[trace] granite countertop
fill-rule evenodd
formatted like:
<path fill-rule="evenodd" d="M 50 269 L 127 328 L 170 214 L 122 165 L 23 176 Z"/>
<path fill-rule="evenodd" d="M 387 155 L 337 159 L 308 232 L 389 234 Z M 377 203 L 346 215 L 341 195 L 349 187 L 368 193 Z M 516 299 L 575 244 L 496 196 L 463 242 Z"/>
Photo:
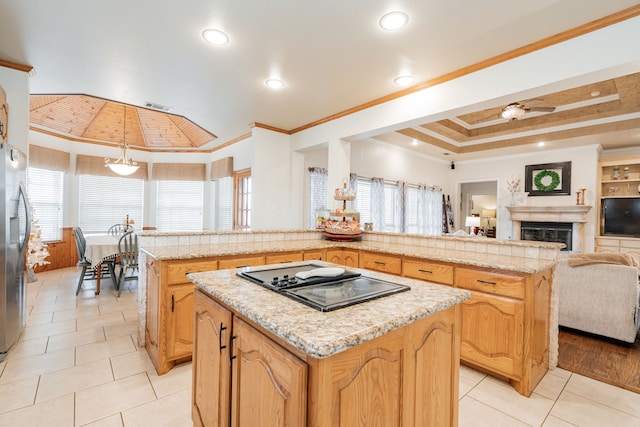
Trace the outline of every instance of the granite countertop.
<path fill-rule="evenodd" d="M 411 290 L 329 312 L 321 312 L 241 278 L 235 275 L 237 269 L 192 273 L 186 276 L 201 289 L 221 302 L 312 357 L 319 358 L 327 357 L 388 333 L 429 315 L 446 309 L 471 297 L 471 293 L 460 289 L 359 269 L 349 268 L 349 270 L 359 272 L 364 276 L 376 278 L 410 286 Z M 328 266 L 337 266 L 326 262 L 313 261 Z M 266 268 L 278 268 L 285 264 L 267 266 Z M 306 263 L 290 263 L 286 265 L 298 265 Z"/>
<path fill-rule="evenodd" d="M 298 251 L 330 248 L 335 247 L 378 252 L 393 255 L 406 256 L 479 267 L 492 268 L 525 273 L 535 273 L 546 270 L 555 266 L 557 261 L 521 256 L 512 256 L 501 253 L 499 245 L 490 245 L 495 253 L 483 252 L 471 250 L 462 250 L 398 244 L 385 244 L 377 242 L 333 242 L 325 240 L 292 240 L 286 241 L 222 244 L 214 245 L 182 245 L 157 247 L 147 246 L 140 249 L 157 260 L 195 259 L 199 258 L 236 255 L 245 255 L 257 253 Z M 527 248 L 535 248 L 535 245 L 522 245 L 523 256 Z"/>

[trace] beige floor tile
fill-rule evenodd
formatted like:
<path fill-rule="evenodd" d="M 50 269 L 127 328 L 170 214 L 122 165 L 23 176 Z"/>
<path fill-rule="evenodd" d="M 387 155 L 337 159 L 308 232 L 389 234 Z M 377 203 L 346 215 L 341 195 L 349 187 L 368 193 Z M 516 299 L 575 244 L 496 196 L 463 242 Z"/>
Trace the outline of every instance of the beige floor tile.
<path fill-rule="evenodd" d="M 62 334 L 72 332 L 76 330 L 76 320 L 68 320 L 64 321 L 25 327 L 24 331 L 20 337 L 20 340 L 29 340 L 58 334 Z"/>
<path fill-rule="evenodd" d="M 136 307 L 134 308 L 133 308 L 122 310 L 123 316 L 125 317 L 125 321 L 132 321 L 130 320 L 137 321 L 139 317 L 139 315 L 138 308 Z"/>
<path fill-rule="evenodd" d="M 120 355 L 137 351 L 137 348 L 130 336 L 124 336 L 104 341 L 78 346 L 76 348 L 76 366 Z"/>
<path fill-rule="evenodd" d="M 167 373 L 163 375 L 159 376 L 154 369 L 148 371 L 147 373 L 157 396 L 160 398 L 184 390 L 191 390 L 192 382 L 192 366 L 190 361 L 176 366 Z"/>
<path fill-rule="evenodd" d="M 121 312 L 113 312 L 115 313 L 110 313 L 85 319 L 79 319 L 77 322 L 77 326 L 78 330 L 89 329 L 114 325 L 122 325 L 125 321 L 123 316 Z"/>
<path fill-rule="evenodd" d="M 59 304 L 55 302 L 52 303 L 48 302 L 43 303 L 37 302 L 33 307 L 30 314 L 36 314 L 49 313 L 62 310 L 67 310 L 76 308 L 76 303 L 66 302 L 68 303 L 61 303 Z"/>
<path fill-rule="evenodd" d="M 568 382 L 565 390 L 607 406 L 634 416 L 640 418 L 640 394 L 630 393 L 624 389 L 607 384 L 577 374 L 573 374 Z"/>
<path fill-rule="evenodd" d="M 500 381 L 491 377 L 487 377 L 467 395 L 483 403 L 525 423 L 530 425 L 537 426 L 541 425 L 551 409 L 553 405 L 554 401 L 534 393 L 528 398 L 519 394 L 506 382 Z"/>
<path fill-rule="evenodd" d="M 459 383 L 459 397 L 460 399 L 465 395 L 483 380 L 487 376 L 479 372 L 473 370 L 467 367 L 462 365 L 460 366 Z"/>
<path fill-rule="evenodd" d="M 76 346 L 92 343 L 103 341 L 105 340 L 105 336 L 103 328 L 99 327 L 100 328 L 85 329 L 65 334 L 57 335 L 49 337 L 49 342 L 47 348 L 47 352 L 56 351 L 67 348 L 72 348 Z M 80 318 L 78 322 L 83 321 Z"/>
<path fill-rule="evenodd" d="M 52 323 L 53 319 L 53 315 L 56 314 L 52 312 L 50 313 L 32 314 L 27 317 L 26 326 L 34 326 L 44 324 Z"/>
<path fill-rule="evenodd" d="M 189 427 L 193 426 L 191 415 L 191 390 L 185 390 L 123 412 L 122 416 L 126 427 L 145 427 L 149 426 L 160 427 Z"/>
<path fill-rule="evenodd" d="M 122 415 L 120 414 L 113 415 L 103 419 L 87 424 L 81 427 L 123 427 Z"/>
<path fill-rule="evenodd" d="M 563 390 L 568 381 L 568 378 L 565 378 L 548 373 L 547 373 L 536 387 L 534 390 L 534 393 L 555 401 Z"/>
<path fill-rule="evenodd" d="M 18 341 L 10 350 L 7 356 L 7 360 L 15 358 L 27 357 L 45 353 L 46 351 L 49 338 L 47 337 L 43 337 L 30 340 L 22 341 Z"/>
<path fill-rule="evenodd" d="M 5 383 L 40 375 L 47 373 L 69 368 L 74 366 L 75 356 L 75 350 L 71 348 L 55 352 L 33 356 L 8 360 L 5 368 L 0 379 L 0 383 Z"/>
<path fill-rule="evenodd" d="M 132 376 L 113 382 L 76 392 L 76 425 L 82 425 L 102 419 L 155 400 L 156 398 L 146 373 L 142 373 L 137 375 Z"/>
<path fill-rule="evenodd" d="M 28 406 L 33 405 L 38 384 L 39 379 L 38 375 L 33 377 L 5 384 L 0 384 L 0 413 L 4 413 Z"/>
<path fill-rule="evenodd" d="M 560 377 L 565 379 L 569 379 L 571 377 L 572 373 L 572 372 L 565 370 L 561 368 L 556 367 L 554 368 L 549 370 L 548 373 L 549 374 Z"/>
<path fill-rule="evenodd" d="M 459 418 L 458 427 L 529 427 L 529 425 L 519 421 L 466 395 L 459 403 Z"/>
<path fill-rule="evenodd" d="M 547 418 L 543 424 L 542 427 L 575 427 L 575 425 L 550 415 Z"/>
<path fill-rule="evenodd" d="M 594 401 L 567 391 L 565 390 L 561 395 L 551 411 L 551 415 L 557 418 L 577 426 L 584 427 L 601 427 L 605 426 L 628 427 L 636 427 L 640 426 L 640 418 L 633 417 L 629 415 Z"/>
<path fill-rule="evenodd" d="M 66 427 L 74 427 L 74 394 L 68 394 L 68 395 L 30 406 L 14 411 L 6 413 L 0 415 L 0 426 L 39 427 L 45 426 Z"/>
<path fill-rule="evenodd" d="M 109 325 L 105 326 L 104 328 L 107 339 L 112 339 L 118 337 L 126 336 L 130 336 L 137 337 L 138 329 L 138 323 L 137 319 L 133 320 L 129 320 L 121 324 Z"/>
<path fill-rule="evenodd" d="M 84 307 L 76 308 L 68 310 L 56 311 L 53 315 L 53 321 L 58 321 L 84 318 L 91 317 L 99 315 L 99 311 L 97 306 L 90 306 L 88 307 Z"/>
<path fill-rule="evenodd" d="M 103 360 L 42 375 L 40 381 L 36 398 L 36 402 L 40 402 L 62 396 L 68 393 L 76 392 L 99 385 L 108 383 L 114 380 L 110 362 L 107 358 Z"/>
<path fill-rule="evenodd" d="M 105 304 L 100 304 L 99 306 L 100 314 L 103 315 L 116 312 L 121 312 L 127 310 L 136 309 L 138 303 L 134 300 L 129 300 L 125 301 L 119 301 L 115 303 Z"/>
<path fill-rule="evenodd" d="M 128 353 L 118 356 L 112 357 L 111 362 L 113 369 L 114 377 L 116 380 L 127 377 L 154 369 L 153 365 L 145 349 L 143 348 L 135 352 Z"/>

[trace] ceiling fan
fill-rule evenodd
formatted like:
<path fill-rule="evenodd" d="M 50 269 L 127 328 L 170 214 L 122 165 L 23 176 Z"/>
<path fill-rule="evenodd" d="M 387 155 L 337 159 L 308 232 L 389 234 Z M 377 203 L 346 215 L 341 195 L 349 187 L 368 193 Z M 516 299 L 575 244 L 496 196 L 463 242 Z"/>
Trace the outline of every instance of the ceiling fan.
<path fill-rule="evenodd" d="M 510 121 L 514 121 L 521 117 L 525 114 L 531 112 L 551 112 L 555 111 L 556 107 L 530 107 L 529 105 L 542 102 L 542 99 L 534 99 L 525 101 L 521 103 L 515 102 L 511 103 L 501 109 L 500 117 Z"/>

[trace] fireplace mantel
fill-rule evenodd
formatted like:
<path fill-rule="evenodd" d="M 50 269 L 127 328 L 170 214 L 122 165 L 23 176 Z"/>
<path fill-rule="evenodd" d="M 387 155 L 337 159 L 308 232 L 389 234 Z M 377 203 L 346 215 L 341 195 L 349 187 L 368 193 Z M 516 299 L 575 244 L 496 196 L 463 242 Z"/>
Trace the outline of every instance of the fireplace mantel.
<path fill-rule="evenodd" d="M 572 246 L 576 252 L 583 252 L 584 232 L 584 225 L 587 221 L 587 215 L 593 206 L 579 205 L 571 206 L 507 206 L 513 226 L 512 234 L 512 238 L 516 240 L 520 240 L 521 228 L 521 222 L 549 222 L 572 223 L 574 229 Z"/>
<path fill-rule="evenodd" d="M 587 215 L 592 206 L 578 205 L 572 206 L 507 206 L 506 208 L 510 213 L 510 217 L 511 221 L 553 222 L 582 223 L 587 222 Z"/>

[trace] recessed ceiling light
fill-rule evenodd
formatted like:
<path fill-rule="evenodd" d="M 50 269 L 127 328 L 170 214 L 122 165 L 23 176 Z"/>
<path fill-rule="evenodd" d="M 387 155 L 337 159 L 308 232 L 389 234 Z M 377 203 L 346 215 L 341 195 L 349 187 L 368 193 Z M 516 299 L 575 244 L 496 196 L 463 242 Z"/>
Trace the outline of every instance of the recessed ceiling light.
<path fill-rule="evenodd" d="M 270 88 L 275 89 L 279 89 L 284 87 L 286 85 L 285 84 L 282 80 L 276 79 L 269 79 L 265 81 L 265 85 Z"/>
<path fill-rule="evenodd" d="M 411 144 L 412 146 L 416 146 L 418 145 L 418 141 L 415 139 L 414 138 Z"/>
<path fill-rule="evenodd" d="M 599 91 L 593 91 L 589 94 L 593 97 L 596 97 L 600 95 L 601 92 Z"/>
<path fill-rule="evenodd" d="M 403 12 L 399 11 L 393 11 L 386 14 L 380 19 L 379 24 L 383 29 L 391 31 L 400 29 L 405 26 L 408 22 L 409 18 L 407 14 Z"/>
<path fill-rule="evenodd" d="M 544 147 L 546 145 L 544 141 L 541 141 L 536 144 L 539 147 Z"/>
<path fill-rule="evenodd" d="M 394 79 L 394 83 L 400 86 L 406 86 L 410 85 L 413 81 L 414 80 L 412 76 L 406 75 L 402 75 L 404 76 L 399 76 Z"/>
<path fill-rule="evenodd" d="M 224 45 L 228 43 L 230 39 L 228 35 L 224 32 L 220 30 L 214 29 L 205 29 L 202 34 L 203 38 L 208 42 L 215 45 Z"/>

